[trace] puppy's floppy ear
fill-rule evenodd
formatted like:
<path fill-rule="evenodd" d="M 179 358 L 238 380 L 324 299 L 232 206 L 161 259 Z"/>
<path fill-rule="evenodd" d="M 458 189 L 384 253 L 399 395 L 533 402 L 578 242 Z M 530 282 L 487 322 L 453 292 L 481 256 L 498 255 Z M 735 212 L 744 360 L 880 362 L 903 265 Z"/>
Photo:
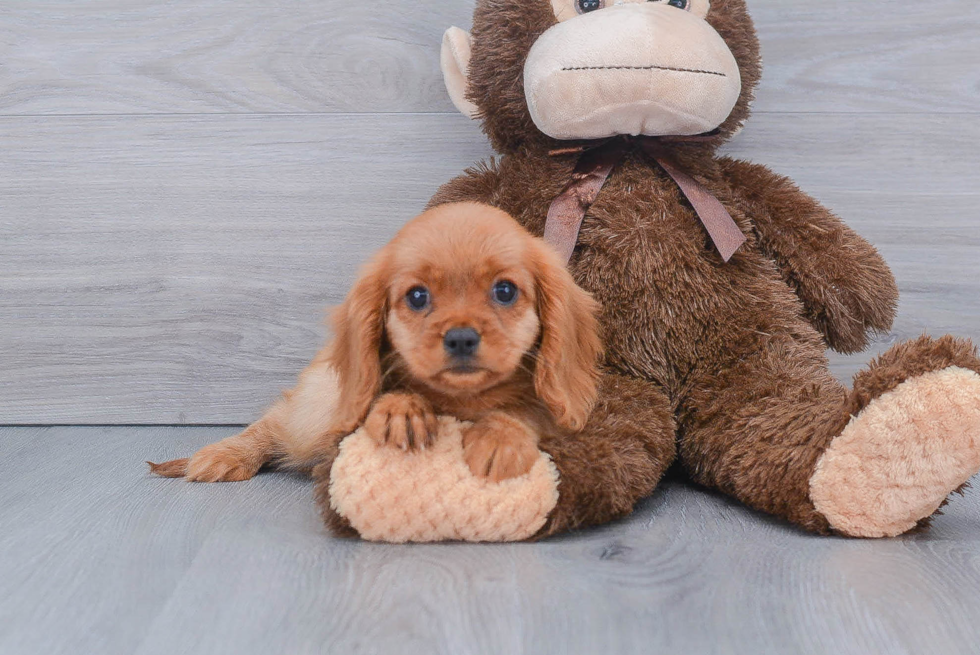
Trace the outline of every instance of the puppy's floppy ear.
<path fill-rule="evenodd" d="M 552 412 L 560 426 L 579 431 L 585 425 L 596 399 L 599 375 L 598 364 L 603 351 L 596 316 L 598 305 L 587 292 L 577 286 L 558 255 L 552 248 L 539 239 L 535 239 L 531 253 L 536 280 L 537 305 L 542 328 L 541 342 L 535 369 L 535 390 Z"/>
<path fill-rule="evenodd" d="M 365 267 L 344 301 L 333 313 L 332 320 L 334 335 L 329 358 L 338 375 L 340 391 L 334 425 L 336 431 L 352 431 L 360 424 L 380 390 L 382 376 L 380 356 L 387 308 L 388 270 L 386 253 L 383 249 Z"/>

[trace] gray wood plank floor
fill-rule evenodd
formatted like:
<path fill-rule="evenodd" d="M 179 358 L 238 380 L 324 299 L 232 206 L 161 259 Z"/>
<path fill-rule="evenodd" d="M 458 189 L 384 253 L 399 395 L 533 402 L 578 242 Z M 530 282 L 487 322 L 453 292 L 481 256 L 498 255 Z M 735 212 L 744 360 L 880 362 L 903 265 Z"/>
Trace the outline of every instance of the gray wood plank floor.
<path fill-rule="evenodd" d="M 0 651 L 6 655 L 206 653 L 212 654 L 395 653 L 497 654 L 580 653 L 837 653 L 841 655 L 975 653 L 980 600 L 980 495 L 973 491 L 954 502 L 928 533 L 875 542 L 810 536 L 717 496 L 677 483 L 666 484 L 627 521 L 538 544 L 384 546 L 326 536 L 310 500 L 310 481 L 275 471 L 245 483 L 198 485 L 149 477 L 141 460 L 174 457 L 232 432 L 226 428 L 0 428 L 3 453 L 0 492 Z"/>
<path fill-rule="evenodd" d="M 0 654 L 127 653 L 728 653 L 942 654 L 977 653 L 980 631 L 980 495 L 968 490 L 926 533 L 877 542 L 814 538 L 713 494 L 675 482 L 666 484 L 627 521 L 537 544 L 386 546 L 330 538 L 315 513 L 308 479 L 273 472 L 241 484 L 195 485 L 149 477 L 142 462 L 180 456 L 237 430 L 232 427 L 166 427 L 170 424 L 239 424 L 254 418 L 315 351 L 323 337 L 322 310 L 342 297 L 363 258 L 420 208 L 439 184 L 490 153 L 478 125 L 455 115 L 442 87 L 437 55 L 443 29 L 469 26 L 473 0 L 379 0 L 369 3 L 291 0 L 5 0 L 0 3 L 0 423 L 40 427 L 0 427 Z M 767 63 L 752 122 L 727 150 L 791 176 L 878 246 L 895 270 L 903 297 L 895 329 L 863 355 L 833 357 L 834 372 L 846 379 L 880 348 L 925 331 L 980 338 L 980 154 L 980 4 L 972 0 L 750 0 Z"/>

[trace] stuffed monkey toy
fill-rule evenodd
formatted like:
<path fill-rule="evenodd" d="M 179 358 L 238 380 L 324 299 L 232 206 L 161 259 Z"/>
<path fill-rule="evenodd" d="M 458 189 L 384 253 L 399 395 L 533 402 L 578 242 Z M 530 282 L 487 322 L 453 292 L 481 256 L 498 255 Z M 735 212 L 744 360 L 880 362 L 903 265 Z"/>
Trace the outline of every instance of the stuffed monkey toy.
<path fill-rule="evenodd" d="M 469 171 L 440 188 L 430 205 L 471 200 L 504 209 L 535 235 L 546 235 L 567 258 L 574 279 L 600 302 L 608 366 L 597 406 L 586 428 L 573 437 L 540 444 L 542 459 L 530 475 L 499 485 L 469 479 L 450 438 L 426 459 L 372 451 L 356 434 L 341 443 L 315 472 L 318 498 L 328 523 L 341 532 L 394 541 L 450 539 L 497 540 L 536 538 L 625 516 L 675 462 L 690 479 L 817 534 L 880 537 L 899 535 L 925 523 L 980 467 L 980 361 L 968 340 L 923 338 L 896 345 L 856 376 L 849 391 L 828 370 L 825 347 L 848 353 L 862 350 L 872 334 L 890 329 L 897 304 L 896 282 L 875 249 L 789 180 L 760 165 L 719 156 L 716 151 L 744 124 L 761 69 L 758 40 L 743 0 L 477 0 L 472 35 L 453 27 L 445 35 L 441 60 L 448 91 L 459 110 L 480 121 L 500 157 Z M 446 420 L 447 434 L 459 429 Z"/>

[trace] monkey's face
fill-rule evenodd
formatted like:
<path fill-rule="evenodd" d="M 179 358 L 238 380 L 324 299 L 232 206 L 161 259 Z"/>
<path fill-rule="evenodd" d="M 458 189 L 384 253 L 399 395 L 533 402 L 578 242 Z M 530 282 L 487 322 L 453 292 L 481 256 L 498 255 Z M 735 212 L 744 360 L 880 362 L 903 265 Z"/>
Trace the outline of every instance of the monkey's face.
<path fill-rule="evenodd" d="M 531 118 L 540 131 L 556 139 L 593 139 L 619 135 L 694 135 L 710 131 L 721 125 L 733 110 L 742 89 L 737 62 L 722 37 L 704 20 L 710 7 L 707 0 L 551 0 L 559 23 L 546 30 L 535 42 L 528 55 L 524 69 L 524 89 Z"/>
<path fill-rule="evenodd" d="M 447 31 L 443 44 L 442 65 L 449 94 L 460 111 L 481 120 L 496 149 L 509 153 L 523 146 L 555 147 L 558 140 L 594 139 L 620 135 L 695 135 L 719 129 L 719 136 L 704 145 L 712 149 L 736 132 L 747 117 L 753 89 L 760 76 L 758 42 L 743 0 L 477 0 L 472 36 L 455 27 Z"/>

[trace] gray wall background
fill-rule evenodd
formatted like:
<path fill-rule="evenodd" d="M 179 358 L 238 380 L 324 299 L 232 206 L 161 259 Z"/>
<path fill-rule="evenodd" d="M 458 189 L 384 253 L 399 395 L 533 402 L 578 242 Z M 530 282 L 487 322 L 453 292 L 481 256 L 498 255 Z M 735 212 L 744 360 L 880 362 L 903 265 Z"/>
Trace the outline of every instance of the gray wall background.
<path fill-rule="evenodd" d="M 362 260 L 422 207 L 438 185 L 491 152 L 477 125 L 455 113 L 444 92 L 437 62 L 442 30 L 451 25 L 470 27 L 471 1 L 381 0 L 369 3 L 195 0 L 7 0 L 0 5 L 0 424 L 238 424 L 256 417 L 314 353 L 324 337 L 322 310 L 341 299 Z M 927 331 L 980 337 L 980 129 L 978 125 L 980 4 L 967 0 L 752 0 L 767 65 L 753 119 L 726 152 L 769 165 L 796 180 L 878 246 L 895 270 L 903 293 L 899 320 L 875 348 Z M 834 357 L 835 372 L 847 377 L 870 356 Z"/>

